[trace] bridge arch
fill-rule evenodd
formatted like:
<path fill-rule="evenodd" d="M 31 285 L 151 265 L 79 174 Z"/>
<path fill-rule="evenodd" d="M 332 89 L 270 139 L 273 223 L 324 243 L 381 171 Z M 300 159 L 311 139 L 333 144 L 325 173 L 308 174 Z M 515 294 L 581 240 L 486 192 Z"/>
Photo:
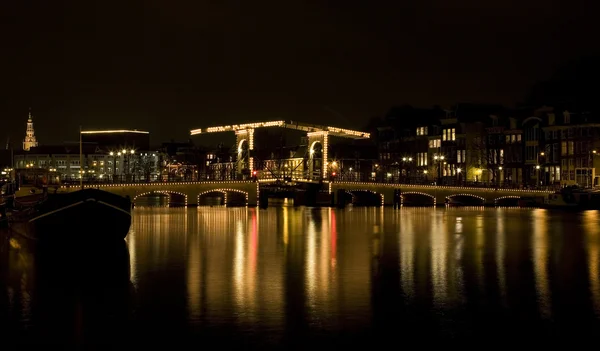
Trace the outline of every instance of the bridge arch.
<path fill-rule="evenodd" d="M 494 203 L 497 207 L 499 205 L 501 201 L 509 199 L 512 199 L 517 200 L 521 198 L 521 196 L 518 196 L 511 195 L 507 196 L 502 196 L 495 199 L 494 198 Z"/>
<path fill-rule="evenodd" d="M 435 206 L 437 205 L 437 201 L 435 196 L 427 193 L 415 191 L 411 191 L 409 192 L 402 192 L 400 196 L 401 204 L 402 205 L 404 205 L 405 200 L 404 196 L 408 195 L 423 196 L 430 198 L 433 202 L 433 206 Z"/>
<path fill-rule="evenodd" d="M 200 201 L 201 197 L 210 193 L 219 193 L 223 194 L 223 205 L 227 206 L 230 202 L 230 197 L 227 193 L 232 193 L 239 194 L 244 196 L 244 205 L 248 207 L 248 196 L 249 196 L 248 192 L 242 190 L 236 189 L 226 188 L 228 189 L 213 189 L 207 190 L 198 194 L 197 199 L 197 203 L 200 204 Z"/>
<path fill-rule="evenodd" d="M 467 198 L 480 200 L 482 202 L 478 205 L 484 205 L 486 201 L 484 197 L 468 193 L 460 193 L 458 194 L 454 194 L 447 196 L 446 197 L 446 202 L 448 203 L 454 198 Z M 459 201 L 457 204 L 461 204 Z"/>
<path fill-rule="evenodd" d="M 353 189 L 345 191 L 349 193 L 354 196 L 353 199 L 354 200 L 360 199 L 359 193 L 367 194 L 372 198 L 371 199 L 367 198 L 367 202 L 373 202 L 377 205 L 384 206 L 384 195 L 381 193 L 366 189 Z M 378 199 L 376 204 L 372 199 L 374 197 L 376 197 L 377 195 Z"/>
<path fill-rule="evenodd" d="M 188 195 L 184 193 L 176 191 L 170 190 L 151 190 L 153 191 L 149 191 L 135 195 L 131 201 L 135 204 L 135 201 L 142 197 L 150 195 L 158 194 L 167 195 L 169 196 L 169 202 L 171 202 L 171 195 L 175 195 L 182 196 L 184 200 L 184 204 L 187 208 L 188 200 Z"/>

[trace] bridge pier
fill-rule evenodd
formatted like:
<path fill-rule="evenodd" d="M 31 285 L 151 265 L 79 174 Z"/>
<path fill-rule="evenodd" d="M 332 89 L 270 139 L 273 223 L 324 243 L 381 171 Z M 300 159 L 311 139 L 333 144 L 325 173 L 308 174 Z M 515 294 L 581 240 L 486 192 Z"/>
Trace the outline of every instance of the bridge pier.
<path fill-rule="evenodd" d="M 401 193 L 400 189 L 394 189 L 393 202 L 393 208 L 395 209 L 399 209 L 401 206 Z"/>

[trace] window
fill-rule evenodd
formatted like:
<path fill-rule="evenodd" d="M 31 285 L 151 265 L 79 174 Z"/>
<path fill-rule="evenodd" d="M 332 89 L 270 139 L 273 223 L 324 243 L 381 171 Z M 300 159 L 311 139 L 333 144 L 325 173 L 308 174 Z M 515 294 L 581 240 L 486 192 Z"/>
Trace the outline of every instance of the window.
<path fill-rule="evenodd" d="M 519 142 L 521 141 L 521 134 L 517 134 L 516 137 L 516 141 Z"/>
<path fill-rule="evenodd" d="M 439 139 L 431 139 L 433 140 L 429 140 L 429 147 L 432 148 L 439 148 L 441 145 L 441 140 Z"/>
<path fill-rule="evenodd" d="M 451 128 L 447 129 L 444 129 L 442 136 L 443 136 L 443 140 L 447 140 L 452 141 L 456 140 L 455 129 L 456 128 Z"/>
<path fill-rule="evenodd" d="M 427 153 L 418 153 L 417 156 L 417 165 L 420 166 L 427 166 Z"/>
<path fill-rule="evenodd" d="M 562 141 L 561 144 L 561 154 L 562 156 L 567 155 L 567 143 L 566 141 Z"/>
<path fill-rule="evenodd" d="M 574 153 L 574 143 L 573 141 L 569 141 L 568 144 L 568 153 L 569 155 L 573 155 Z"/>
<path fill-rule="evenodd" d="M 428 135 L 428 127 L 418 127 L 416 131 L 416 134 L 419 136 L 423 136 Z"/>
<path fill-rule="evenodd" d="M 506 139 L 506 143 L 511 143 L 511 137 L 510 135 L 506 135 L 505 137 Z"/>
<path fill-rule="evenodd" d="M 466 163 L 466 150 L 457 150 L 457 163 Z"/>

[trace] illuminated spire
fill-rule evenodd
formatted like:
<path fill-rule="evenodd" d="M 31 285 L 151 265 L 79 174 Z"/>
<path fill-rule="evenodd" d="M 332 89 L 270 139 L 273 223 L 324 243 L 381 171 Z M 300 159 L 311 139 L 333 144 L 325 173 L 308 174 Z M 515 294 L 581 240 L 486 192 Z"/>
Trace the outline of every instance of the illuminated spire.
<path fill-rule="evenodd" d="M 34 134 L 34 130 L 31 111 L 31 108 L 29 108 L 29 112 L 26 131 L 26 135 L 24 140 L 23 143 L 23 150 L 28 151 L 29 151 L 31 147 L 35 147 L 39 145 Z"/>

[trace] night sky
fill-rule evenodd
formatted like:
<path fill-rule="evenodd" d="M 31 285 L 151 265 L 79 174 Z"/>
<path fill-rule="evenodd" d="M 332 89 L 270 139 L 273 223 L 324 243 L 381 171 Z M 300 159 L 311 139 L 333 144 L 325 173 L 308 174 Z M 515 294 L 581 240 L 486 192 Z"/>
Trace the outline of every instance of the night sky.
<path fill-rule="evenodd" d="M 201 1 L 120 0 L 116 1 L 52 1 L 0 0 L 0 62 L 2 66 L 0 81 L 0 139 L 2 147 L 9 134 L 17 147 L 23 138 L 28 107 L 32 107 L 38 140 L 45 144 L 77 139 L 77 128 L 133 128 L 151 131 L 154 144 L 169 139 L 186 140 L 190 129 L 239 122 L 287 119 L 359 128 L 371 117 L 383 114 L 391 105 L 407 103 L 417 106 L 450 105 L 456 102 L 487 102 L 511 105 L 521 100 L 535 82 L 547 79 L 562 61 L 598 52 L 598 41 L 594 33 L 598 10 L 584 5 L 593 1 L 454 0 L 376 1 Z"/>

